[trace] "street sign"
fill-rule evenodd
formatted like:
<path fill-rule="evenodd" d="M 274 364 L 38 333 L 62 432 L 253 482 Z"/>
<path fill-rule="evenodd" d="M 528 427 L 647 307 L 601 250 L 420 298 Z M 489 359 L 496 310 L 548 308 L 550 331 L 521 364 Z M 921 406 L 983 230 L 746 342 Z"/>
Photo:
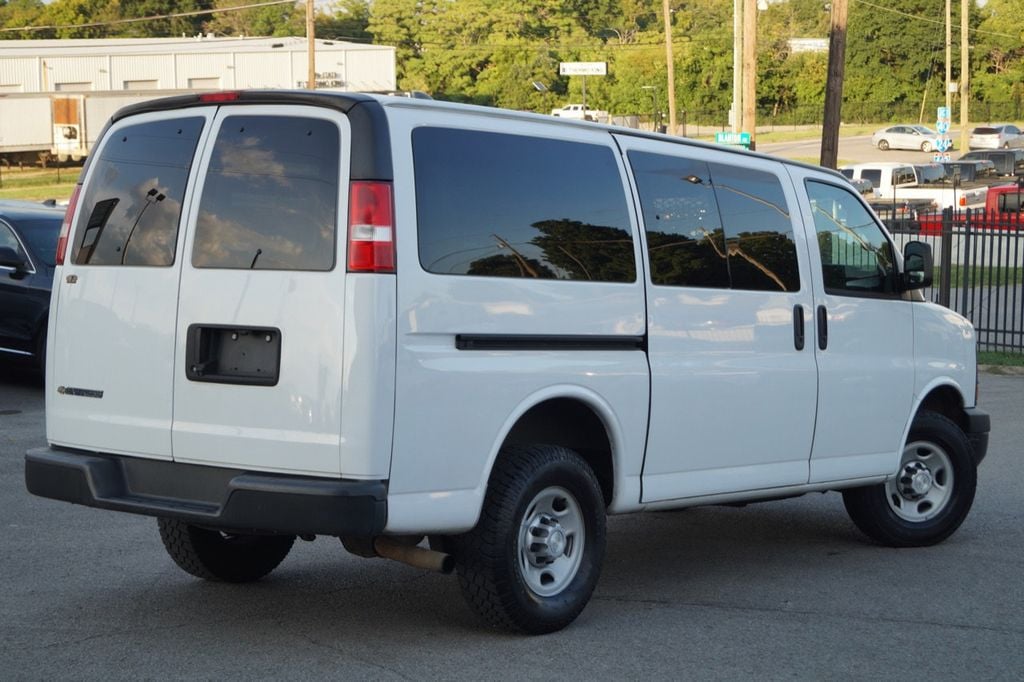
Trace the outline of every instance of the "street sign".
<path fill-rule="evenodd" d="M 560 75 L 599 76 L 603 76 L 607 75 L 607 62 L 560 62 L 559 69 Z"/>
<path fill-rule="evenodd" d="M 938 153 L 945 153 L 945 159 L 939 158 L 941 154 L 936 154 L 935 161 L 945 160 L 949 160 L 948 150 L 952 148 L 952 142 L 948 134 L 950 125 L 950 111 L 948 107 L 943 106 L 937 108 L 937 112 L 936 131 L 938 134 L 934 141 L 934 147 Z"/>
<path fill-rule="evenodd" d="M 749 149 L 752 135 L 748 132 L 733 133 L 733 132 L 724 131 L 715 133 L 715 143 L 736 146 L 741 146 Z"/>

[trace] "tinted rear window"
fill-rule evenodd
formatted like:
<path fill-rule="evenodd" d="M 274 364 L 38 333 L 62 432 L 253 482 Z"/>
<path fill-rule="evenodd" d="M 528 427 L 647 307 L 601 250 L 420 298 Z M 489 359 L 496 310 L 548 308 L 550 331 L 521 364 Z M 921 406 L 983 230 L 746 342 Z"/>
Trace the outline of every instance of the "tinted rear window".
<path fill-rule="evenodd" d="M 91 170 L 79 213 L 73 262 L 80 265 L 170 266 L 174 261 L 182 200 L 196 147 L 205 119 L 200 116 L 158 121 L 126 126 L 111 134 Z"/>
<path fill-rule="evenodd" d="M 636 281 L 635 253 L 627 202 L 620 172 L 611 147 L 534 137 L 456 129 L 425 127 L 416 129 L 412 134 L 420 263 L 426 271 L 439 274 L 616 282 Z"/>
<path fill-rule="evenodd" d="M 339 173 L 340 135 L 337 125 L 325 119 L 283 116 L 239 116 L 225 118 L 217 135 L 200 202 L 192 260 L 194 267 L 205 268 L 325 271 L 333 269 L 335 261 Z"/>
<path fill-rule="evenodd" d="M 972 135 L 998 135 L 1000 131 L 994 128 L 984 127 L 980 127 L 972 130 Z"/>

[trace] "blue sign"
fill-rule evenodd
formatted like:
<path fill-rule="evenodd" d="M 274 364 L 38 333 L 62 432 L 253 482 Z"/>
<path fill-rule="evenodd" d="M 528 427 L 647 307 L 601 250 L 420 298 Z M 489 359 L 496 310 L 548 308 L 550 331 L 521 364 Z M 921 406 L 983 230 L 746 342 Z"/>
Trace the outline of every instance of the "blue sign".
<path fill-rule="evenodd" d="M 940 121 L 943 120 L 949 121 L 950 117 L 950 109 L 944 106 L 937 108 L 937 117 Z"/>

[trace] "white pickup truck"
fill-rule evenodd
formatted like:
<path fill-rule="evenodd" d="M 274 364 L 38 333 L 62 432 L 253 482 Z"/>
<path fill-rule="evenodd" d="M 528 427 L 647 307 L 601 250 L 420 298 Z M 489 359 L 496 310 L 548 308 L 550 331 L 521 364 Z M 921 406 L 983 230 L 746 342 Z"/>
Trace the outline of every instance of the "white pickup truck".
<path fill-rule="evenodd" d="M 607 122 L 610 114 L 606 111 L 593 109 L 582 104 L 568 104 L 563 107 L 554 109 L 550 112 L 552 116 L 570 119 L 605 122 Z"/>
<path fill-rule="evenodd" d="M 849 179 L 864 179 L 871 182 L 876 196 L 880 199 L 905 200 L 930 199 L 935 202 L 936 210 L 948 208 L 976 208 L 984 205 L 988 186 L 977 183 L 964 183 L 955 187 L 946 177 L 944 167 L 938 163 L 916 164 L 893 162 L 873 162 L 848 165 L 838 170 Z"/>

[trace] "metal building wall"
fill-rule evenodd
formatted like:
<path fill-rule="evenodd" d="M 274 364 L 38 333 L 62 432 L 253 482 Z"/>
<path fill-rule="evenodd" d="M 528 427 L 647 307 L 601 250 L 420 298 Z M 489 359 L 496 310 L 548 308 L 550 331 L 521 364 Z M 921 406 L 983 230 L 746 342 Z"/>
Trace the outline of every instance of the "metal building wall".
<path fill-rule="evenodd" d="M 291 75 L 292 53 L 287 50 L 273 53 L 260 53 L 250 52 L 237 54 L 235 58 L 235 86 L 241 89 L 250 88 L 296 88 Z M 302 63 L 304 69 L 306 61 L 303 54 Z"/>
<path fill-rule="evenodd" d="M 48 57 L 43 59 L 43 89 L 49 91 L 61 91 L 64 84 L 65 91 L 70 84 L 84 84 L 76 87 L 75 91 L 87 91 L 105 89 L 107 79 L 104 74 L 107 70 L 108 61 L 106 56 L 83 56 L 72 57 Z"/>
<path fill-rule="evenodd" d="M 166 54 L 164 55 L 113 55 L 109 58 L 110 66 L 110 83 L 109 90 L 124 90 L 126 81 L 156 80 L 158 88 L 165 89 L 174 88 L 174 55 Z"/>
<path fill-rule="evenodd" d="M 0 87 L 20 86 L 20 92 L 34 92 L 40 90 L 41 59 L 34 57 L 16 57 L 12 58 L 0 59 Z"/>
<path fill-rule="evenodd" d="M 220 78 L 219 88 L 236 88 L 234 74 L 233 53 L 221 53 L 203 54 L 181 53 L 174 56 L 175 83 L 172 87 L 183 89 L 188 88 L 190 79 L 199 79 Z"/>

